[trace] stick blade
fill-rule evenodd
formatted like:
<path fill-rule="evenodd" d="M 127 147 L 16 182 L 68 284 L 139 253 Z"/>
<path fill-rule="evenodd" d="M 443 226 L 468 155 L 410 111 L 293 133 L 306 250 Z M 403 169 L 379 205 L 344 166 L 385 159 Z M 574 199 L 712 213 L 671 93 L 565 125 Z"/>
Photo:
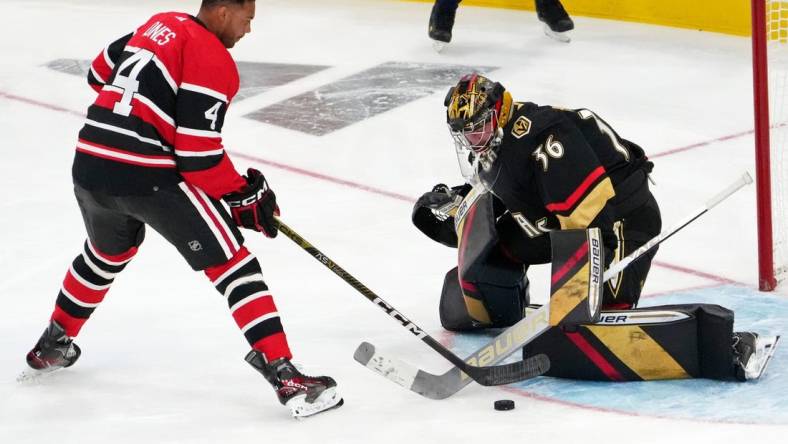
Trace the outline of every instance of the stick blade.
<path fill-rule="evenodd" d="M 405 388 L 410 389 L 419 371 L 417 368 L 401 360 L 389 358 L 378 353 L 374 345 L 367 342 L 362 342 L 357 348 L 354 354 L 354 359 L 361 364 L 384 377 Z"/>
<path fill-rule="evenodd" d="M 462 374 L 459 369 L 453 367 L 446 374 L 437 375 L 421 370 L 402 360 L 388 358 L 379 352 L 374 345 L 363 341 L 357 348 L 354 354 L 354 359 L 364 366 L 401 386 L 429 399 L 438 400 L 445 399 L 453 395 L 465 385 Z"/>

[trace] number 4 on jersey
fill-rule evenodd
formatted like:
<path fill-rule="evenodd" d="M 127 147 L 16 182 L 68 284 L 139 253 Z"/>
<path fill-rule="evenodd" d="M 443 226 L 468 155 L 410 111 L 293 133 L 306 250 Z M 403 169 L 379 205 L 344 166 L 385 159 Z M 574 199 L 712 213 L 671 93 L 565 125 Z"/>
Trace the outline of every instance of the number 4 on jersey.
<path fill-rule="evenodd" d="M 145 50 L 140 50 L 123 61 L 117 70 L 112 85 L 124 90 L 121 99 L 114 105 L 113 112 L 120 115 L 129 116 L 132 110 L 131 102 L 134 95 L 139 89 L 139 82 L 137 78 L 140 72 L 152 59 L 154 55 L 152 52 Z M 128 69 L 128 74 L 124 74 Z"/>
<path fill-rule="evenodd" d="M 211 121 L 210 129 L 215 130 L 219 112 L 221 106 L 223 102 L 218 102 L 204 113 L 206 119 Z"/>

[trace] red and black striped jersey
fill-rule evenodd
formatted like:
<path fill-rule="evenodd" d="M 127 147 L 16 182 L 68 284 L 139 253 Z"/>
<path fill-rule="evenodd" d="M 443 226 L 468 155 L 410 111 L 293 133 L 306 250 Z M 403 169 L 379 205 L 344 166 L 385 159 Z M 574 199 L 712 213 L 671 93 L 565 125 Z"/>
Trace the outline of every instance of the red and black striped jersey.
<path fill-rule="evenodd" d="M 220 40 L 194 17 L 181 13 L 169 12 L 155 15 L 135 31 L 110 44 L 94 59 L 88 75 L 88 83 L 100 93 L 88 110 L 86 122 L 79 134 L 73 170 L 74 181 L 82 187 L 115 195 L 141 195 L 153 193 L 157 187 L 172 185 L 184 180 L 200 188 L 215 199 L 242 188 L 246 183 L 235 169 L 223 148 L 221 133 L 228 105 L 239 89 L 239 76 L 235 62 Z"/>
<path fill-rule="evenodd" d="M 497 151 L 497 158 L 488 171 L 480 171 L 480 176 L 511 213 L 513 217 L 531 238 L 539 237 L 550 230 L 598 227 L 602 230 L 606 245 L 613 251 L 617 245 L 613 228 L 614 223 L 626 214 L 620 214 L 628 206 L 623 202 L 647 189 L 646 175 L 638 172 L 649 172 L 652 166 L 639 146 L 622 138 L 603 120 L 590 110 L 580 109 L 569 110 L 527 103 L 514 103 L 511 116 L 504 128 L 503 140 Z M 631 198 L 626 204 L 636 204 Z"/>

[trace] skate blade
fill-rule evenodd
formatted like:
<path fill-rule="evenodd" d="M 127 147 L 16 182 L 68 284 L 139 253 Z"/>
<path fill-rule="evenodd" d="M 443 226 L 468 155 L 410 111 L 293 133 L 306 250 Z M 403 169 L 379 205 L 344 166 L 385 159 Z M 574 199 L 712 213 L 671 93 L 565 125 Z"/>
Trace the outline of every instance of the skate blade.
<path fill-rule="evenodd" d="M 17 376 L 16 381 L 20 383 L 32 383 L 52 373 L 62 369 L 64 367 L 49 367 L 44 369 L 39 370 L 31 368 L 26 368 Z"/>
<path fill-rule="evenodd" d="M 758 348 L 756 355 L 757 360 L 756 361 L 757 365 L 752 369 L 745 370 L 745 376 L 747 380 L 758 380 L 764 373 L 779 343 L 781 337 L 779 335 L 770 338 L 766 337 L 758 339 L 763 342 L 763 346 Z"/>
<path fill-rule="evenodd" d="M 572 40 L 567 32 L 556 32 L 550 29 L 548 25 L 544 23 L 544 27 L 543 27 L 545 35 L 557 41 L 564 43 L 568 43 Z"/>
<path fill-rule="evenodd" d="M 331 387 L 322 392 L 319 397 L 312 402 L 306 402 L 306 395 L 297 397 L 289 401 L 286 406 L 290 408 L 292 416 L 297 419 L 305 418 L 329 410 L 340 407 L 344 403 L 343 398 L 341 398 L 334 387 Z"/>
<path fill-rule="evenodd" d="M 440 53 L 444 50 L 448 43 L 437 40 L 433 40 L 432 42 L 432 46 L 434 50 L 438 53 Z"/>

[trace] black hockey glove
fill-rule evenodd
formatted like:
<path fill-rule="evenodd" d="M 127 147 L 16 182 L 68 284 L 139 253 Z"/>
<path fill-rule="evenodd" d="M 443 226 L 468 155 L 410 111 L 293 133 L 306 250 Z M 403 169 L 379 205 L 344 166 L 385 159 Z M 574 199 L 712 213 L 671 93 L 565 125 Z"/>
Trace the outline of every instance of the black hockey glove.
<path fill-rule="evenodd" d="M 455 248 L 457 247 L 457 237 L 454 225 L 454 215 L 459 204 L 464 197 L 470 191 L 471 186 L 467 184 L 451 188 L 443 184 L 438 184 L 429 192 L 420 197 L 413 208 L 412 221 L 417 228 L 430 238 L 444 245 Z"/>
<path fill-rule="evenodd" d="M 242 191 L 226 194 L 223 198 L 230 208 L 233 219 L 238 226 L 262 232 L 268 237 L 273 238 L 278 235 L 278 222 L 273 218 L 280 214 L 275 195 L 268 184 L 261 172 L 250 167 L 245 178 L 247 185 Z"/>

